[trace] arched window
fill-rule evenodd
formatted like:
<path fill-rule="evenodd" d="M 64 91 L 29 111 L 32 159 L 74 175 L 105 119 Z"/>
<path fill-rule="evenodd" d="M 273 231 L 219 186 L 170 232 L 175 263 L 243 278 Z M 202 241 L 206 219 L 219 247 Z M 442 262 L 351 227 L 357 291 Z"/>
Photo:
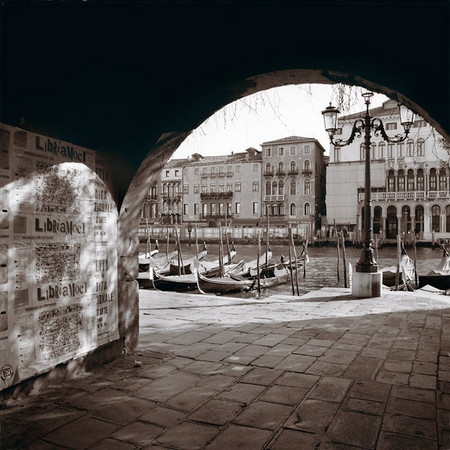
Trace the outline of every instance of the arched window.
<path fill-rule="evenodd" d="M 271 195 L 271 183 L 272 182 L 268 181 L 266 183 L 266 195 Z"/>
<path fill-rule="evenodd" d="M 407 173 L 407 190 L 410 191 L 414 191 L 414 171 L 411 169 L 409 169 Z"/>
<path fill-rule="evenodd" d="M 404 153 L 404 144 L 402 143 L 397 143 L 397 152 L 398 158 L 403 158 L 405 156 Z"/>
<path fill-rule="evenodd" d="M 405 190 L 405 175 L 403 170 L 399 170 L 398 173 L 398 191 L 400 192 L 404 192 Z"/>
<path fill-rule="evenodd" d="M 439 232 L 440 232 L 440 206 L 438 205 L 433 205 L 431 209 L 432 227 L 432 231 Z"/>
<path fill-rule="evenodd" d="M 280 160 L 278 167 L 278 174 L 282 174 L 280 175 L 284 174 L 284 163 L 281 161 Z"/>
<path fill-rule="evenodd" d="M 295 179 L 292 179 L 290 183 L 290 195 L 296 195 L 296 183 Z"/>
<path fill-rule="evenodd" d="M 304 185 L 304 195 L 309 195 L 311 194 L 310 189 L 310 182 L 309 180 L 305 180 Z"/>
<path fill-rule="evenodd" d="M 277 183 L 278 182 L 274 181 L 272 183 L 272 195 L 277 195 Z"/>
<path fill-rule="evenodd" d="M 446 232 L 450 232 L 450 205 L 447 205 L 446 208 Z"/>
<path fill-rule="evenodd" d="M 278 208 L 276 204 L 272 205 L 272 215 L 278 215 Z"/>
<path fill-rule="evenodd" d="M 385 156 L 385 144 L 384 142 L 380 142 L 378 146 L 378 155 L 379 159 L 383 159 Z"/>
<path fill-rule="evenodd" d="M 376 148 L 377 148 L 375 144 L 372 144 L 371 147 L 372 160 L 375 160 L 376 158 Z"/>
<path fill-rule="evenodd" d="M 272 172 L 272 167 L 270 163 L 266 163 L 266 174 L 271 174 Z"/>
<path fill-rule="evenodd" d="M 443 168 L 441 168 L 439 174 L 439 190 L 442 191 L 446 191 L 447 189 L 447 177 L 446 170 Z"/>
<path fill-rule="evenodd" d="M 360 146 L 360 160 L 365 160 L 365 145 L 362 143 Z"/>
<path fill-rule="evenodd" d="M 423 169 L 418 169 L 417 174 L 417 191 L 424 191 L 424 174 Z"/>
<path fill-rule="evenodd" d="M 296 174 L 297 172 L 297 166 L 295 161 L 291 161 L 290 164 L 290 173 L 292 174 Z"/>
<path fill-rule="evenodd" d="M 278 184 L 278 191 L 279 195 L 284 195 L 284 183 L 281 179 Z"/>
<path fill-rule="evenodd" d="M 395 192 L 395 179 L 394 170 L 390 169 L 388 173 L 388 192 Z"/>
<path fill-rule="evenodd" d="M 429 183 L 429 190 L 432 191 L 436 191 L 437 189 L 437 182 L 436 169 L 432 168 L 431 170 L 430 168 Z"/>
<path fill-rule="evenodd" d="M 281 203 L 279 205 L 279 213 L 280 215 L 284 215 L 284 205 L 285 204 Z"/>
<path fill-rule="evenodd" d="M 291 203 L 290 206 L 290 216 L 295 216 L 296 214 L 296 207 L 295 203 Z"/>
<path fill-rule="evenodd" d="M 309 171 L 310 169 L 310 162 L 309 160 L 305 160 L 304 163 L 304 169 L 305 171 Z"/>
<path fill-rule="evenodd" d="M 305 203 L 304 208 L 304 215 L 310 215 L 311 211 L 310 205 L 309 203 Z"/>
<path fill-rule="evenodd" d="M 410 138 L 407 142 L 407 156 L 412 157 L 414 156 L 414 141 L 411 139 Z"/>
<path fill-rule="evenodd" d="M 425 143 L 424 139 L 420 138 L 417 142 L 417 156 L 425 156 Z"/>

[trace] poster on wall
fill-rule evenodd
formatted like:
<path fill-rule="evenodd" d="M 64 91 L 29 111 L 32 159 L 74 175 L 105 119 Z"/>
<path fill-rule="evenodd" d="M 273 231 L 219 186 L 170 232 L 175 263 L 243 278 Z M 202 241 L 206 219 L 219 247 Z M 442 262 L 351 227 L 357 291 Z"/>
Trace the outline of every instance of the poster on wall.
<path fill-rule="evenodd" d="M 23 130 L 0 124 L 0 390 L 45 371 L 72 358 L 84 355 L 95 348 L 118 338 L 117 275 L 116 227 L 118 210 L 111 194 L 111 182 L 105 183 L 98 174 L 105 176 L 107 169 L 102 158 L 97 157 L 94 151 Z M 96 169 L 96 161 L 103 163 Z"/>

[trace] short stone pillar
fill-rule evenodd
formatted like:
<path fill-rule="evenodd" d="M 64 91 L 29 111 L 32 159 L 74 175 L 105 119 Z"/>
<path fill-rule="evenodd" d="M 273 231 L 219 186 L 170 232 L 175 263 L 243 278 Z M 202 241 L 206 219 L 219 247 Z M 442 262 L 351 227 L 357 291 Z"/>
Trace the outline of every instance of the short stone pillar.
<path fill-rule="evenodd" d="M 369 272 L 358 272 L 354 271 L 352 274 L 352 295 L 359 298 L 366 298 L 381 297 L 382 285 L 382 272 L 380 271 L 368 273 Z"/>

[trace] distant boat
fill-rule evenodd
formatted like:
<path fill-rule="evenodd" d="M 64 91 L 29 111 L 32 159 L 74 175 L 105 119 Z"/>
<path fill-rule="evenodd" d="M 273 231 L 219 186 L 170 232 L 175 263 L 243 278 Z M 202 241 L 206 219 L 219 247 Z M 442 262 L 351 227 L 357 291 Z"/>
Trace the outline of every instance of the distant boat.
<path fill-rule="evenodd" d="M 222 277 L 208 278 L 201 274 L 197 272 L 197 282 L 199 291 L 205 294 L 224 294 L 234 292 L 247 291 L 251 290 L 255 286 L 256 280 L 250 280 L 246 279 L 242 280 L 236 280 L 230 277 Z"/>
<path fill-rule="evenodd" d="M 431 271 L 426 275 L 419 275 L 419 288 L 429 285 L 441 290 L 445 290 L 450 289 L 450 256 L 446 249 L 447 248 L 443 248 L 443 256 L 437 268 Z"/>

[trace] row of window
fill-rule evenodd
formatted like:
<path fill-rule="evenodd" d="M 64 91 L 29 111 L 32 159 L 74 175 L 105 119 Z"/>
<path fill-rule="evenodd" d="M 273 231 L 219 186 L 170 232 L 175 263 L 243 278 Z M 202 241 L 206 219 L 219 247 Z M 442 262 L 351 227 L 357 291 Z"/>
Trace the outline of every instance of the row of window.
<path fill-rule="evenodd" d="M 277 147 L 279 148 L 266 148 L 265 151 L 265 155 L 266 157 L 277 156 L 284 156 L 285 154 L 285 147 L 281 146 Z M 307 145 L 303 145 L 303 153 L 306 155 L 311 154 L 311 147 L 308 143 Z M 295 146 L 290 146 L 289 149 L 289 155 L 293 156 L 298 154 L 297 153 L 297 147 Z"/>
<path fill-rule="evenodd" d="M 225 166 L 219 166 L 217 171 L 216 166 L 208 167 L 203 167 L 201 171 L 202 175 L 207 175 L 211 176 L 220 175 L 220 176 L 231 175 L 234 173 L 232 164 Z M 255 163 L 252 167 L 253 172 L 258 172 L 259 164 Z M 241 173 L 241 166 L 237 164 L 234 168 L 236 173 Z M 200 167 L 196 167 L 194 170 L 194 175 L 200 175 Z"/>
<path fill-rule="evenodd" d="M 233 207 L 231 203 L 202 203 L 202 213 L 204 217 L 220 215 L 223 216 L 225 215 L 225 209 L 226 207 L 228 217 L 232 215 Z M 193 215 L 199 215 L 200 211 L 200 204 L 194 202 L 193 207 Z M 235 214 L 241 214 L 241 202 L 235 202 L 234 205 Z M 253 202 L 253 214 L 258 214 L 259 204 L 258 202 Z M 189 204 L 183 204 L 183 215 L 189 215 Z"/>
<path fill-rule="evenodd" d="M 398 170 L 397 175 L 393 169 L 389 170 L 387 179 L 388 185 L 387 187 L 389 192 L 418 191 L 425 191 L 425 177 L 423 169 L 418 169 L 416 175 L 412 169 L 408 170 L 406 174 L 404 170 Z M 427 187 L 429 191 L 447 191 L 449 187 L 447 172 L 445 168 L 441 168 L 438 173 L 436 168 L 431 168 L 429 172 Z"/>
<path fill-rule="evenodd" d="M 425 140 L 421 138 L 415 142 L 411 139 L 405 142 L 395 144 L 391 143 L 380 142 L 378 145 L 374 144 L 371 145 L 371 159 L 374 160 L 387 158 L 388 159 L 402 158 L 406 157 L 425 156 Z M 341 148 L 335 147 L 334 150 L 334 161 L 341 161 Z M 360 160 L 365 160 L 365 144 L 360 144 Z"/>
<path fill-rule="evenodd" d="M 284 181 L 274 181 L 273 182 L 267 181 L 266 184 L 266 195 L 284 195 L 285 187 Z M 291 180 L 289 184 L 289 195 L 297 195 L 297 184 L 295 180 Z M 311 182 L 308 180 L 304 180 L 303 191 L 304 195 L 311 195 Z"/>
<path fill-rule="evenodd" d="M 266 163 L 265 168 L 265 174 L 269 174 L 274 172 L 274 168 L 276 167 L 279 174 L 284 174 L 285 170 L 285 166 L 283 162 L 281 162 L 283 161 L 279 162 L 278 166 L 274 166 L 273 167 L 271 163 Z M 289 172 L 292 173 L 297 173 L 297 164 L 294 160 L 289 163 Z M 311 169 L 311 164 L 309 160 L 305 160 L 303 164 L 303 170 L 306 171 L 310 171 Z"/>
<path fill-rule="evenodd" d="M 266 213 L 273 216 L 284 215 L 284 203 L 278 204 L 271 204 L 266 206 Z M 303 215 L 308 216 L 311 214 L 311 208 L 310 203 L 306 202 L 300 210 L 303 210 Z M 297 206 L 294 202 L 289 205 L 289 216 L 296 216 L 297 212 Z"/>

